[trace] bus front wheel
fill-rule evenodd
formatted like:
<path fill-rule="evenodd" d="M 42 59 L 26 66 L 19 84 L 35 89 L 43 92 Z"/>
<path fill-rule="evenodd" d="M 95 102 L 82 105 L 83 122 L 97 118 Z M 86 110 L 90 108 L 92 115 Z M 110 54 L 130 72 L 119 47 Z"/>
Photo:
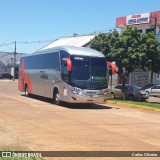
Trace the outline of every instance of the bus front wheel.
<path fill-rule="evenodd" d="M 59 93 L 57 89 L 54 93 L 54 103 L 57 105 L 61 105 L 61 101 L 59 99 Z"/>

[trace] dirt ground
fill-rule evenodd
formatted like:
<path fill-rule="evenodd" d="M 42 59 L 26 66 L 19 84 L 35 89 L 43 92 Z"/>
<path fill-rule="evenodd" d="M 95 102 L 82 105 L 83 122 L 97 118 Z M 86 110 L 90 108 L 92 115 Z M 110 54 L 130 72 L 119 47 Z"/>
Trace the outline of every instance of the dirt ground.
<path fill-rule="evenodd" d="M 151 103 L 157 102 L 155 103 L 160 103 L 160 97 L 148 97 L 150 98 L 146 100 L 149 102 L 153 102 Z"/>
<path fill-rule="evenodd" d="M 0 150 L 21 150 L 44 151 L 160 151 L 160 112 L 155 112 L 146 110 L 120 106 L 112 104 L 87 106 L 83 105 L 73 105 L 57 106 L 52 104 L 52 101 L 36 97 L 26 98 L 22 93 L 18 91 L 17 82 L 7 81 L 0 81 Z M 112 159 L 133 159 L 131 158 L 94 158 L 96 157 L 88 158 L 76 158 L 65 158 L 66 160 L 71 159 Z M 140 158 L 143 159 L 160 159 L 158 158 Z M 51 158 L 54 159 L 65 159 L 63 158 Z"/>

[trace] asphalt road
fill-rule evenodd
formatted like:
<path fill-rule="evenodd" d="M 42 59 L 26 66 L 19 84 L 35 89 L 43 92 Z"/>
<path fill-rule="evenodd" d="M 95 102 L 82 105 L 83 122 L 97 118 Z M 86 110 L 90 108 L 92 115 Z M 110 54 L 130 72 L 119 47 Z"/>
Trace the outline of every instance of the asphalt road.
<path fill-rule="evenodd" d="M 24 150 L 47 151 L 160 151 L 160 113 L 146 110 L 114 105 L 112 104 L 88 106 L 80 105 L 74 105 L 56 106 L 49 100 L 36 97 L 28 98 L 18 91 L 17 82 L 7 81 L 2 80 L 0 83 L 0 150 Z M 115 159 L 113 158 L 100 158 L 103 159 Z M 132 159 L 130 158 L 118 158 L 121 159 Z M 83 158 L 75 158 L 79 160 Z M 91 159 L 98 159 L 96 158 L 88 158 Z M 57 159 L 63 159 L 62 157 Z M 158 157 L 153 159 L 159 159 Z"/>

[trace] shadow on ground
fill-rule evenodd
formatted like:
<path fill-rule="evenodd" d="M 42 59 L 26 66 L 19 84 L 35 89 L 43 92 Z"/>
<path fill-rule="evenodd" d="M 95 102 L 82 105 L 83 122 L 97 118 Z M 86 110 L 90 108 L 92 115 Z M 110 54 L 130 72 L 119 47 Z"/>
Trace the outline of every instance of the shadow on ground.
<path fill-rule="evenodd" d="M 159 104 L 160 106 L 160 102 L 149 102 L 147 103 L 155 104 Z"/>
<path fill-rule="evenodd" d="M 107 106 L 102 104 L 103 105 L 99 104 L 82 104 L 84 103 L 75 104 L 67 103 L 63 102 L 61 106 L 62 107 L 64 107 L 70 109 L 94 109 L 92 110 L 97 109 L 97 110 L 102 109 L 119 109 L 119 108 Z M 28 97 L 25 98 L 31 98 L 41 101 L 46 102 L 52 104 L 53 104 L 53 99 L 48 98 L 35 95 L 31 95 Z M 25 95 L 20 95 L 23 96 L 25 97 Z"/>

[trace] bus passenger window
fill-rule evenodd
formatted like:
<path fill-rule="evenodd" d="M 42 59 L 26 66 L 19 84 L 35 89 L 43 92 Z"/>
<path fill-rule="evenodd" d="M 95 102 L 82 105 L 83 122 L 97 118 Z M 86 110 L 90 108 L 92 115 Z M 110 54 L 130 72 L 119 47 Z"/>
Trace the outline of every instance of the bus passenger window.
<path fill-rule="evenodd" d="M 63 80 L 68 83 L 69 81 L 69 73 L 67 67 L 67 62 L 65 61 L 63 61 L 62 70 L 62 80 Z"/>

